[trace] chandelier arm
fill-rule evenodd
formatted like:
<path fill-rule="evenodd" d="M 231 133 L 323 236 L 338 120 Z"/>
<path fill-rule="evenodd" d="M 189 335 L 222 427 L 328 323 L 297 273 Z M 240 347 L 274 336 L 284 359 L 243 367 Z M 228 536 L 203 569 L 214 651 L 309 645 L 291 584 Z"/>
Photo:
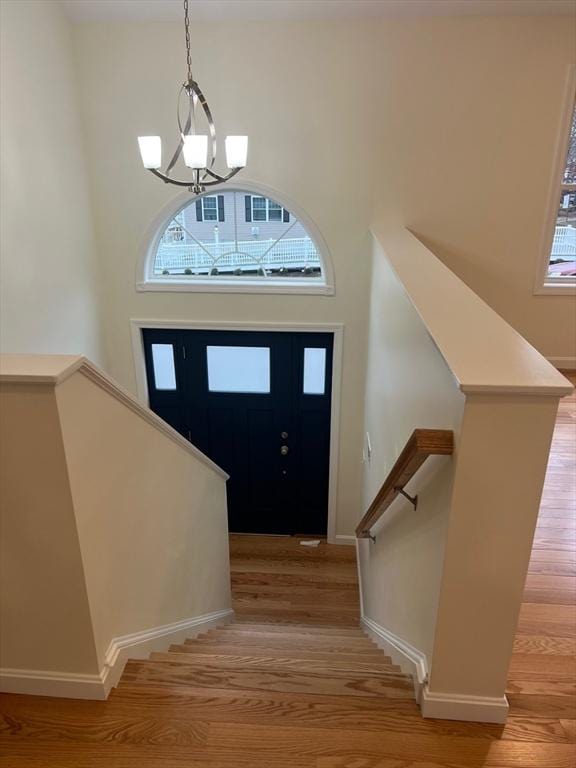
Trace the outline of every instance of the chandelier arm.
<path fill-rule="evenodd" d="M 232 169 L 230 173 L 223 177 L 211 171 L 206 171 L 215 179 L 212 181 L 202 181 L 197 182 L 193 180 L 180 181 L 171 177 L 160 170 L 150 168 L 149 171 L 162 180 L 167 183 L 188 188 L 196 194 L 200 194 L 205 186 L 213 186 L 227 181 L 239 172 L 241 168 Z"/>
<path fill-rule="evenodd" d="M 212 147 L 212 156 L 209 168 L 213 167 L 216 159 L 217 147 L 216 131 L 213 117 L 205 96 L 195 81 L 190 81 L 186 84 L 185 88 L 196 96 L 204 112 L 207 121 Z"/>
<path fill-rule="evenodd" d="M 208 176 L 212 177 L 215 181 L 210 182 L 202 180 L 202 183 L 206 185 L 213 184 L 222 183 L 227 181 L 237 174 L 243 168 L 237 168 L 231 169 L 227 175 L 223 176 L 207 168 L 205 174 L 203 178 L 204 179 Z"/>

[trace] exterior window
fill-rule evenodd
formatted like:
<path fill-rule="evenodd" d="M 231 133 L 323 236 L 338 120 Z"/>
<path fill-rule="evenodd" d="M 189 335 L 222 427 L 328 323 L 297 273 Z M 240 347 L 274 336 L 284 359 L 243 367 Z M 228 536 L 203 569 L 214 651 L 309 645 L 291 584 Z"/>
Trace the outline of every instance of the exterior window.
<path fill-rule="evenodd" d="M 154 382 L 156 390 L 176 390 L 176 379 L 174 357 L 173 344 L 151 344 L 154 376 Z"/>
<path fill-rule="evenodd" d="M 325 395 L 326 358 L 326 348 L 304 348 L 304 355 L 303 380 L 303 393 L 310 395 Z"/>
<path fill-rule="evenodd" d="M 182 209 L 167 223 L 148 262 L 145 282 L 156 286 L 169 285 L 169 290 L 186 290 L 185 285 L 251 285 L 266 291 L 273 287 L 277 291 L 284 285 L 313 287 L 318 285 L 317 293 L 327 293 L 322 261 L 315 243 L 302 223 L 281 204 L 267 197 L 238 191 L 228 190 L 221 194 L 196 197 Z"/>
<path fill-rule="evenodd" d="M 567 153 L 562 158 L 562 170 L 557 200 L 557 205 L 550 249 L 546 254 L 548 258 L 544 278 L 544 289 L 559 289 L 576 286 L 576 103 L 572 115 L 569 131 Z"/>
<path fill-rule="evenodd" d="M 225 219 L 224 195 L 209 195 L 198 199 L 196 202 L 196 221 L 201 222 L 223 222 Z"/>
<path fill-rule="evenodd" d="M 204 221 L 218 221 L 217 200 L 215 196 L 209 196 L 201 199 L 203 218 Z"/>
<path fill-rule="evenodd" d="M 270 394 L 270 349 L 266 347 L 207 346 L 208 387 L 210 392 L 235 393 L 255 393 Z"/>
<path fill-rule="evenodd" d="M 276 202 L 267 198 L 260 196 L 247 196 L 246 203 L 246 221 L 263 222 L 289 222 L 290 218 L 289 212 Z"/>

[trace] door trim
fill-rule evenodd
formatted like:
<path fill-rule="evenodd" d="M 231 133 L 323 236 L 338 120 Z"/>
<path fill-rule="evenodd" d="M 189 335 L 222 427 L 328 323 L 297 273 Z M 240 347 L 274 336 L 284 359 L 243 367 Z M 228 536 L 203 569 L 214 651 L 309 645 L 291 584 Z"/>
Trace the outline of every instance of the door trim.
<path fill-rule="evenodd" d="M 334 341 L 333 346 L 330 447 L 329 452 L 329 482 L 327 536 L 328 542 L 334 544 L 350 544 L 336 535 L 336 516 L 337 506 L 339 443 L 344 323 L 305 323 L 212 321 L 132 318 L 129 320 L 138 399 L 149 408 L 149 396 L 147 382 L 142 329 L 205 330 L 309 333 L 332 333 Z"/>

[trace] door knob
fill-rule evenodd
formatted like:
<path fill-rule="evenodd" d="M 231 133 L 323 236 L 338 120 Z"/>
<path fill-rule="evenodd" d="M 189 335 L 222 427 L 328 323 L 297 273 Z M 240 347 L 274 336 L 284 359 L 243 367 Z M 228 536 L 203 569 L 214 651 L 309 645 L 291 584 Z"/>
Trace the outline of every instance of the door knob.
<path fill-rule="evenodd" d="M 289 452 L 289 447 L 286 445 L 282 445 L 280 449 L 280 451 L 282 456 L 286 456 Z"/>

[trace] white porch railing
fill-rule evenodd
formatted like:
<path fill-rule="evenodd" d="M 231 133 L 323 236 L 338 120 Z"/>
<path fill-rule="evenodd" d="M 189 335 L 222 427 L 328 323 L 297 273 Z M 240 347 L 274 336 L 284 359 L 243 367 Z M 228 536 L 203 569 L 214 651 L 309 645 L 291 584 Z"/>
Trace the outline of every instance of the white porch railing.
<path fill-rule="evenodd" d="M 576 227 L 569 226 L 556 226 L 551 252 L 551 260 L 559 258 L 572 259 L 576 257 Z"/>
<path fill-rule="evenodd" d="M 321 265 L 318 253 L 311 239 L 307 237 L 275 240 L 255 240 L 234 242 L 230 241 L 205 243 L 201 245 L 197 243 L 161 242 L 157 251 L 153 272 L 158 275 L 167 270 L 169 274 L 183 273 L 187 269 L 195 273 L 205 273 L 215 268 L 219 270 L 278 269 L 282 267 L 293 269 L 310 267 L 319 270 Z"/>

